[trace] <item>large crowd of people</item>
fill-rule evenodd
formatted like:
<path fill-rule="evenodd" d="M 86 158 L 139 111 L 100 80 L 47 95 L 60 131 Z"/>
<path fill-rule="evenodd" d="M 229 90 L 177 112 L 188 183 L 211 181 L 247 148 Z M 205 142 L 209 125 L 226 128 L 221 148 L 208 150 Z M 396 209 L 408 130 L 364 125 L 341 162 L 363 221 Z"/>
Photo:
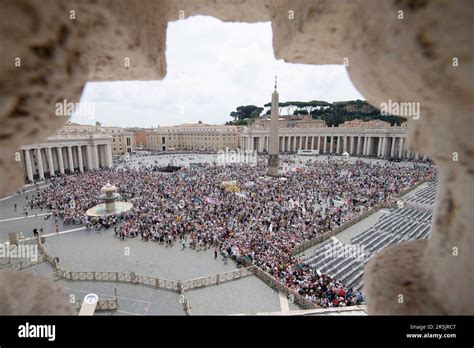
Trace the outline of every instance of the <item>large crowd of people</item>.
<path fill-rule="evenodd" d="M 144 241 L 153 241 L 170 245 L 178 242 L 183 248 L 204 249 L 212 248 L 217 253 L 240 260 L 244 259 L 256 265 L 309 300 L 323 307 L 345 306 L 363 303 L 363 296 L 326 275 L 317 273 L 290 252 L 294 247 L 314 237 L 341 225 L 378 203 L 422 180 L 435 178 L 435 166 L 425 165 L 398 166 L 392 163 L 370 163 L 359 161 L 352 163 L 329 160 L 312 166 L 302 171 L 290 171 L 280 178 L 269 178 L 265 176 L 266 166 L 262 160 L 255 166 L 235 164 L 225 166 L 207 165 L 193 169 L 182 169 L 174 173 L 162 173 L 151 167 L 112 169 L 97 170 L 53 179 L 50 187 L 33 197 L 32 205 L 45 209 L 49 208 L 55 217 L 63 218 L 65 224 L 84 224 L 91 228 L 113 228 L 117 238 L 124 239 L 137 237 Z M 101 203 L 99 199 L 100 189 L 108 182 L 115 184 L 121 196 L 121 200 L 133 203 L 133 208 L 125 213 L 103 217 L 90 217 L 85 214 L 86 210 Z M 238 190 L 226 190 L 221 183 L 234 180 Z"/>

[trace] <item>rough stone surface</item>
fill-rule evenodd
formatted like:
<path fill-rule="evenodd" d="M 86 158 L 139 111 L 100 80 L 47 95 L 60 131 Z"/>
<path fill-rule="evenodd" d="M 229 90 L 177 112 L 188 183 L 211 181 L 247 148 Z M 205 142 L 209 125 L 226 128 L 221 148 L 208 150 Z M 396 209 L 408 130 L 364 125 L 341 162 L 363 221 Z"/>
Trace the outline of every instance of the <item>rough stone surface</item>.
<path fill-rule="evenodd" d="M 68 297 L 62 290 L 60 286 L 45 278 L 33 276 L 32 274 L 26 273 L 2 271 L 0 274 L 0 297 L 0 315 L 55 315 L 72 314 L 73 312 L 69 302 Z"/>
<path fill-rule="evenodd" d="M 21 185 L 21 170 L 13 155 L 20 145 L 39 142 L 62 126 L 67 118 L 54 116 L 54 103 L 61 100 L 78 101 L 85 82 L 91 80 L 163 79 L 166 72 L 165 43 L 167 22 L 199 14 L 214 16 L 224 21 L 256 22 L 272 20 L 274 55 L 288 62 L 311 64 L 341 64 L 347 60 L 350 77 L 361 93 L 376 107 L 389 100 L 397 102 L 417 102 L 421 104 L 421 117 L 409 123 L 408 145 L 411 150 L 427 155 L 437 163 L 440 173 L 440 184 L 431 237 L 424 247 L 414 248 L 413 242 L 383 253 L 373 260 L 365 275 L 365 291 L 372 296 L 368 308 L 370 313 L 389 313 L 392 308 L 383 295 L 400 275 L 384 261 L 393 257 L 420 270 L 412 288 L 421 289 L 425 284 L 431 303 L 416 304 L 421 313 L 474 313 L 474 301 L 471 289 L 474 285 L 472 215 L 470 211 L 473 205 L 474 150 L 472 118 L 473 104 L 471 24 L 474 18 L 474 3 L 470 1 L 422 1 L 400 0 L 389 1 L 271 0 L 133 1 L 67 1 L 1 0 L 2 16 L 0 37 L 0 196 L 6 195 Z M 453 57 L 459 58 L 459 67 L 452 67 Z M 16 56 L 21 58 L 21 67 L 14 66 Z M 70 10 L 75 10 L 76 20 L 69 19 Z M 129 58 L 130 66 L 124 64 L 124 58 Z M 453 161 L 453 153 L 457 153 L 458 161 Z M 402 10 L 404 19 L 396 18 Z"/>
<path fill-rule="evenodd" d="M 376 258 L 370 261 L 367 265 L 364 274 L 364 286 L 367 305 L 369 313 L 385 315 L 389 314 L 394 315 L 404 314 L 409 315 L 416 315 L 420 313 L 427 314 L 447 314 L 431 297 L 430 289 L 425 282 L 419 280 L 426 279 L 426 271 L 421 267 L 420 252 L 425 250 L 428 244 L 426 240 L 418 240 L 409 243 L 387 248 Z M 399 257 L 403 253 L 403 258 Z"/>

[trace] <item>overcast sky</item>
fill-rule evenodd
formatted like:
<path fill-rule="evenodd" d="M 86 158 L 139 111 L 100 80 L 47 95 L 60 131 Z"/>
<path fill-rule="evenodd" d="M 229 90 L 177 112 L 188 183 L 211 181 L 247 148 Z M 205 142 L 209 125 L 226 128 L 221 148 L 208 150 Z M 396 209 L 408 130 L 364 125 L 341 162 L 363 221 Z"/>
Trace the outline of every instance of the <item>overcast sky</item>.
<path fill-rule="evenodd" d="M 353 85 L 343 65 L 324 65 L 318 66 L 286 63 L 282 60 L 276 60 L 273 53 L 271 23 L 250 24 L 242 23 L 224 23 L 212 17 L 197 16 L 185 20 L 169 23 L 167 31 L 167 74 L 164 80 L 152 81 L 94 82 L 86 85 L 80 102 L 94 102 L 96 117 L 73 116 L 71 121 L 83 124 L 93 124 L 98 121 L 107 126 L 136 127 L 156 127 L 201 121 L 211 124 L 223 124 L 231 119 L 228 114 L 238 106 L 252 104 L 259 106 L 271 101 L 275 75 L 278 75 L 278 90 L 280 94 L 280 101 L 297 100 L 303 101 L 316 100 L 334 101 L 364 99 Z"/>

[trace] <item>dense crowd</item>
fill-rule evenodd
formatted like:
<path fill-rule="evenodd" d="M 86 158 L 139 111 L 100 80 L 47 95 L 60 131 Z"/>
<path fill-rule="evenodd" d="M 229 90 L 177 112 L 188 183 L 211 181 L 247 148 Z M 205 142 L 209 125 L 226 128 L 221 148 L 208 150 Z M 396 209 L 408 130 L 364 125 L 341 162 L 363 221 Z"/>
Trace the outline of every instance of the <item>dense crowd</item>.
<path fill-rule="evenodd" d="M 352 164 L 339 161 L 320 162 L 302 172 L 288 172 L 284 178 L 269 178 L 264 176 L 266 168 L 264 163 L 260 162 L 255 166 L 236 164 L 225 166 L 206 165 L 197 169 L 183 169 L 175 173 L 161 173 L 151 168 L 131 168 L 94 171 L 53 179 L 50 187 L 36 196 L 35 206 L 49 208 L 56 217 L 62 217 L 66 224 L 85 224 L 89 227 L 103 228 L 114 227 L 116 236 L 121 239 L 139 237 L 144 241 L 154 241 L 171 245 L 178 243 L 194 249 L 211 248 L 225 256 L 248 261 L 255 264 L 304 297 L 324 307 L 353 305 L 363 302 L 362 294 L 354 291 L 326 275 L 317 273 L 291 254 L 292 249 L 303 242 L 337 227 L 378 203 L 422 180 L 436 176 L 434 166 L 418 165 L 404 167 L 389 163 L 377 164 L 358 161 Z M 123 201 L 133 202 L 133 210 L 115 216 L 91 218 L 85 215 L 86 210 L 99 203 L 100 188 L 108 182 L 116 185 Z M 222 181 L 236 181 L 238 192 L 229 192 L 224 189 Z"/>

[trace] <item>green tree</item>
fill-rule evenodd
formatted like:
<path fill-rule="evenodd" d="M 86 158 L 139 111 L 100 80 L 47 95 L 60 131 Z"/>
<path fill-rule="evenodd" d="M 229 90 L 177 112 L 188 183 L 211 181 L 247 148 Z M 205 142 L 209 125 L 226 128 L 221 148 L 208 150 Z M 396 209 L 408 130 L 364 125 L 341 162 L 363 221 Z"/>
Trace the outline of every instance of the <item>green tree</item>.
<path fill-rule="evenodd" d="M 232 111 L 229 115 L 235 120 L 233 121 L 241 120 L 249 118 L 258 118 L 264 109 L 264 108 L 253 105 L 249 105 L 243 106 L 244 105 L 236 107 L 236 111 Z"/>

